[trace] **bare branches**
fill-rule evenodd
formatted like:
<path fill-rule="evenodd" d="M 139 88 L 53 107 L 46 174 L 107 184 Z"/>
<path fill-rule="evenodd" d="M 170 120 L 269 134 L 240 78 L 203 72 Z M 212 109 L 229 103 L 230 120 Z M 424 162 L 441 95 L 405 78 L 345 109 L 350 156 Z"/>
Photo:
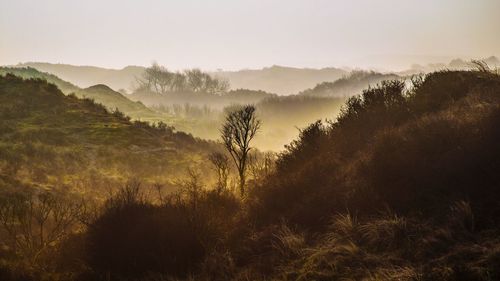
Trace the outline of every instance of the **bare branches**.
<path fill-rule="evenodd" d="M 275 167 L 276 158 L 276 154 L 272 152 L 267 152 L 263 154 L 258 154 L 256 153 L 249 155 L 249 162 L 248 166 L 253 179 L 257 181 L 260 181 L 269 176 L 274 171 Z"/>
<path fill-rule="evenodd" d="M 50 246 L 62 240 L 69 232 L 73 230 L 83 209 L 83 204 L 77 200 L 73 200 L 65 196 L 49 192 L 43 192 L 35 194 L 23 194 L 19 193 L 3 196 L 0 201 L 0 223 L 16 252 L 29 259 L 32 264 L 36 264 L 38 257 Z"/>
<path fill-rule="evenodd" d="M 247 165 L 248 154 L 251 149 L 250 144 L 251 141 L 259 130 L 261 126 L 261 121 L 255 117 L 255 106 L 247 105 L 228 113 L 224 124 L 221 130 L 221 137 L 226 148 L 230 154 L 237 168 L 240 179 L 240 184 L 239 184 L 241 195 L 243 196 L 245 192 L 246 171 Z"/>
<path fill-rule="evenodd" d="M 223 191 L 227 189 L 227 185 L 229 173 L 229 158 L 224 154 L 219 152 L 215 152 L 211 154 L 210 154 L 208 158 L 213 165 L 215 170 L 217 174 L 217 184 L 216 189 L 219 194 Z"/>

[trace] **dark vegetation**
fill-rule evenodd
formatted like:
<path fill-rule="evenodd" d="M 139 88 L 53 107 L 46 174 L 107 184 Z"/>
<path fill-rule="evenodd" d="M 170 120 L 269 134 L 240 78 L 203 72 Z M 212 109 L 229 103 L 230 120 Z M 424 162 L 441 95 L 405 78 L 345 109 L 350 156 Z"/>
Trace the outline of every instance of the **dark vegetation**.
<path fill-rule="evenodd" d="M 4 280 L 337 280 L 500 280 L 500 203 L 500 148 L 500 75 L 484 68 L 479 71 L 444 71 L 414 78 L 411 86 L 398 80 L 384 82 L 363 91 L 362 95 L 350 97 L 335 120 L 311 124 L 275 158 L 256 154 L 250 158 L 244 196 L 224 183 L 229 160 L 220 149 L 204 160 L 214 166 L 217 183 L 213 185 L 200 176 L 208 173 L 199 168 L 191 169 L 188 176 L 179 182 L 180 189 L 169 193 L 132 180 L 93 209 L 76 201 L 57 199 L 46 201 L 39 191 L 15 201 L 10 193 L 0 203 L 3 237 L 43 237 L 46 232 L 27 235 L 22 229 L 15 230 L 10 226 L 23 226 L 28 219 L 44 223 L 38 217 L 18 214 L 38 214 L 29 210 L 50 210 L 42 229 L 56 225 L 61 213 L 75 219 L 67 222 L 60 238 L 35 255 L 25 251 L 21 244 L 4 239 L 0 260 L 0 277 Z M 24 80 L 10 76 L 1 79 L 0 90 L 1 103 L 1 113 L 12 121 L 2 129 L 2 143 L 7 143 L 19 126 L 29 127 L 24 114 L 36 121 L 35 114 L 68 114 L 87 105 L 90 109 L 78 119 L 92 118 L 97 113 L 121 125 L 122 137 L 110 136 L 106 148 L 140 139 L 140 143 L 160 141 L 158 129 L 147 126 L 136 129 L 130 121 L 105 112 L 102 107 L 61 94 L 53 85 L 37 80 Z M 93 139 L 84 133 L 89 126 L 83 126 L 66 137 Z M 59 100 L 75 105 L 62 110 L 52 105 Z M 5 165 L 1 166 L 3 175 L 15 160 L 3 157 Z M 14 179 L 11 188 L 24 190 L 20 179 Z M 47 209 L 45 202 L 63 202 Z M 113 164 L 121 162 L 123 158 L 106 159 Z M 46 136 L 58 136 L 54 127 Z M 40 97 L 36 103 L 29 103 L 31 96 Z M 28 245 L 44 245 L 48 243 L 36 242 Z M 58 120 L 72 120 L 70 115 Z M 56 128 L 64 128 L 64 121 Z M 169 139 L 176 135 L 169 131 Z M 25 101 L 17 106 L 16 100 Z M 30 161 L 37 158 L 26 156 Z"/>

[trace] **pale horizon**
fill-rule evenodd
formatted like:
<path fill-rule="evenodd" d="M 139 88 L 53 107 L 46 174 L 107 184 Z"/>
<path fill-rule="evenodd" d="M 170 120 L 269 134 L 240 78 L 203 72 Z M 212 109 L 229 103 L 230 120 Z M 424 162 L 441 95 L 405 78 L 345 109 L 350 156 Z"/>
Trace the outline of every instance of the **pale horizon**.
<path fill-rule="evenodd" d="M 500 55 L 500 38 L 497 34 L 500 26 L 500 2 L 491 0 L 471 1 L 376 1 L 313 1 L 240 1 L 219 0 L 209 1 L 102 1 L 93 0 L 84 2 L 56 0 L 42 1 L 24 0 L 14 1 L 0 0 L 0 65 L 13 65 L 26 62 L 46 62 L 120 69 L 129 65 L 148 66 L 154 61 L 173 70 L 196 68 L 212 71 L 219 69 L 227 70 L 258 69 L 275 65 L 303 68 L 345 67 L 378 69 L 386 71 L 407 69 L 412 64 L 445 63 L 454 58 L 483 58 Z"/>

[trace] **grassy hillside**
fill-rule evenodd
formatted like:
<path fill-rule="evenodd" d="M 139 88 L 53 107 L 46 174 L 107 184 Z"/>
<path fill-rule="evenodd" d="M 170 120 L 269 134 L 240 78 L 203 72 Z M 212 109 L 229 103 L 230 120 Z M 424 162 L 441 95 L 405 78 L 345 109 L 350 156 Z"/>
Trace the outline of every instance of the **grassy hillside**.
<path fill-rule="evenodd" d="M 82 89 L 52 74 L 40 71 L 30 67 L 20 68 L 22 67 L 0 67 L 0 75 L 4 75 L 10 73 L 26 79 L 31 78 L 37 78 L 46 80 L 47 82 L 55 84 L 64 94 L 74 94 L 78 97 L 83 98 L 89 98 L 105 106 L 108 110 L 113 111 L 117 109 L 121 111 L 135 120 L 153 121 L 164 121 L 168 118 L 164 115 L 150 109 L 138 102 L 134 102 L 130 100 L 122 94 L 113 90 L 105 85 L 96 85 L 83 89 Z"/>
<path fill-rule="evenodd" d="M 8 72 L 16 76 L 26 79 L 34 78 L 35 79 L 41 79 L 45 80 L 50 83 L 55 84 L 63 93 L 68 94 L 76 92 L 80 90 L 80 88 L 71 83 L 61 79 L 56 75 L 45 72 L 41 72 L 35 68 L 29 67 L 0 67 L 0 75 L 5 76 Z"/>
<path fill-rule="evenodd" d="M 198 166 L 204 159 L 204 155 L 211 150 L 212 144 L 198 140 L 183 133 L 175 133 L 168 127 L 163 125 L 152 127 L 146 123 L 137 121 L 132 122 L 120 112 L 111 113 L 104 107 L 89 99 L 80 99 L 73 95 L 65 95 L 54 85 L 42 80 L 25 80 L 8 74 L 0 77 L 0 114 L 2 121 L 0 125 L 0 176 L 2 185 L 18 188 L 24 185 L 48 188 L 64 188 L 77 189 L 81 192 L 92 192 L 123 184 L 127 179 L 141 176 L 149 181 L 171 182 L 184 173 L 189 166 Z M 90 90 L 108 90 L 99 86 Z"/>
<path fill-rule="evenodd" d="M 118 110 L 135 120 L 152 121 L 152 122 L 165 121 L 168 117 L 149 108 L 140 102 L 136 101 L 131 101 L 129 98 L 118 92 L 114 91 L 106 85 L 100 84 L 76 91 L 75 96 L 83 98 L 88 98 L 107 107 L 111 111 Z"/>
<path fill-rule="evenodd" d="M 236 104 L 256 104 L 260 115 L 264 122 L 263 132 L 257 139 L 256 145 L 259 149 L 279 151 L 294 138 L 300 128 L 316 120 L 325 118 L 333 111 L 339 111 L 343 99 L 333 99 L 321 97 L 281 97 L 267 92 L 243 89 L 232 90 L 222 95 L 217 95 L 205 93 L 181 92 L 173 92 L 166 95 L 161 95 L 150 92 L 140 91 L 126 96 L 113 90 L 105 85 L 96 85 L 82 89 L 51 74 L 39 71 L 33 68 L 14 68 L 0 67 L 0 75 L 10 73 L 26 78 L 40 78 L 55 84 L 66 94 L 72 93 L 81 98 L 88 98 L 105 106 L 111 113 L 117 109 L 133 119 L 150 122 L 164 122 L 178 130 L 190 133 L 198 137 L 214 140 L 219 139 L 219 129 L 223 120 L 224 110 Z"/>

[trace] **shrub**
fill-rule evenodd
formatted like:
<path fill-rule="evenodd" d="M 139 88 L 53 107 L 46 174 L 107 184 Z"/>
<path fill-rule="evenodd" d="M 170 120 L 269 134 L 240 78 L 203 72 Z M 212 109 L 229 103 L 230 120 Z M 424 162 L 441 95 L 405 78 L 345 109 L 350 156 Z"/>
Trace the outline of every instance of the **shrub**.
<path fill-rule="evenodd" d="M 146 204 L 134 203 L 121 206 L 119 209 L 109 209 L 89 228 L 87 250 L 88 258 L 87 262 L 97 274 L 103 276 L 109 274 L 113 280 L 121 278 L 138 278 L 149 272 L 154 272 L 166 274 L 170 276 L 184 277 L 190 272 L 194 271 L 199 263 L 204 257 L 205 251 L 187 213 L 181 208 L 173 206 L 154 206 Z"/>

